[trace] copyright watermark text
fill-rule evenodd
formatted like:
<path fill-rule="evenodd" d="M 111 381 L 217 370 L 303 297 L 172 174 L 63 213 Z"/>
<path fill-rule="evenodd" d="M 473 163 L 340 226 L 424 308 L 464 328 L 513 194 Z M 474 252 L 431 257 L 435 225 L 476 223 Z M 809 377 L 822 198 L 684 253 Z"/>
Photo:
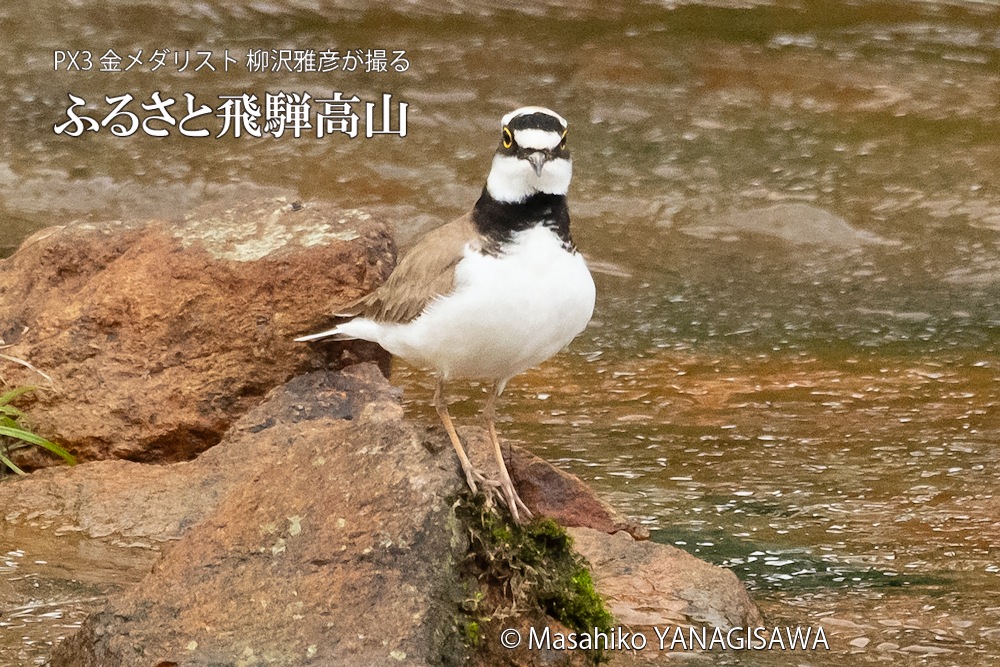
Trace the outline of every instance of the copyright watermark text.
<path fill-rule="evenodd" d="M 716 627 L 652 627 L 652 632 L 627 630 L 620 625 L 606 632 L 594 627 L 590 632 L 554 632 L 548 627 L 538 630 L 530 627 L 525 638 L 517 629 L 509 628 L 501 631 L 500 640 L 503 648 L 514 649 L 526 642 L 528 650 L 572 650 L 639 651 L 649 648 L 662 651 L 721 650 L 830 650 L 823 627 L 738 627 L 727 629 Z"/>

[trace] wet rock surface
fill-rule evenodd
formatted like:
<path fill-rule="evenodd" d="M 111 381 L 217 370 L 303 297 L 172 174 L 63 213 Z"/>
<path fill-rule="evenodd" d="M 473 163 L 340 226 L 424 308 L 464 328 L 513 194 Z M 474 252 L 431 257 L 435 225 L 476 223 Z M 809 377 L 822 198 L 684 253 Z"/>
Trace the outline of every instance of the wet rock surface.
<path fill-rule="evenodd" d="M 578 652 L 498 651 L 498 646 L 471 649 L 459 617 L 468 596 L 460 571 L 469 547 L 467 531 L 456 518 L 455 504 L 465 488 L 457 460 L 442 429 L 429 429 L 404 421 L 398 393 L 372 364 L 300 376 L 270 392 L 266 400 L 237 421 L 220 444 L 191 461 L 158 466 L 122 461 L 98 461 L 71 468 L 52 468 L 0 486 L 0 504 L 5 507 L 4 530 L 41 529 L 68 540 L 87 539 L 127 553 L 159 549 L 164 553 L 141 583 L 116 596 L 54 650 L 52 665 L 147 665 L 174 662 L 179 665 L 422 664 L 493 664 L 500 656 L 520 664 L 584 664 L 588 657 Z M 740 583 L 726 571 L 716 578 L 686 573 L 718 570 L 684 553 L 679 577 L 686 587 L 703 582 L 712 589 L 702 599 L 680 590 L 674 594 L 684 602 L 669 607 L 666 579 L 655 582 L 655 592 L 617 584 L 608 562 L 626 562 L 662 575 L 658 559 L 643 555 L 672 549 L 633 539 L 620 516 L 609 522 L 623 525 L 611 542 L 602 543 L 592 528 L 573 529 L 582 553 L 593 560 L 599 591 L 611 596 L 611 610 L 640 605 L 639 596 L 650 593 L 650 606 L 666 606 L 689 619 L 749 619 L 747 607 L 726 610 L 718 605 L 746 595 Z M 474 460 L 489 474 L 493 474 L 485 433 L 468 427 L 461 433 Z M 525 609 L 503 627 L 566 630 L 538 610 Z M 523 481 L 547 464 L 512 446 L 512 473 Z M 550 498 L 545 508 L 531 503 L 530 487 L 521 486 L 533 511 L 569 516 L 575 513 Z M 594 527 L 608 530 L 609 517 L 596 515 Z M 600 506 L 592 497 L 584 506 Z M 565 498 L 578 503 L 580 493 Z"/>
<path fill-rule="evenodd" d="M 591 564 L 593 578 L 598 589 L 609 598 L 608 608 L 620 624 L 635 628 L 654 626 L 659 627 L 698 624 L 726 629 L 736 627 L 756 627 L 762 624 L 762 616 L 733 572 L 712 565 L 670 545 L 636 541 L 625 532 L 609 535 L 600 531 L 581 527 L 568 530 L 575 540 L 575 547 Z"/>
<path fill-rule="evenodd" d="M 638 540 L 649 540 L 649 532 L 645 527 L 620 513 L 576 476 L 560 469 L 525 449 L 515 445 L 504 445 L 505 462 L 519 495 L 532 512 L 553 519 L 560 525 L 566 527 L 586 527 L 611 534 L 624 531 Z M 458 431 L 463 442 L 467 444 L 468 453 L 474 466 L 480 469 L 491 470 L 496 467 L 491 445 L 484 430 L 478 427 L 459 427 Z"/>
<path fill-rule="evenodd" d="M 212 513 L 184 534 L 142 583 L 87 620 L 80 632 L 56 648 L 52 665 L 150 665 L 165 661 L 185 665 L 233 664 L 260 665 L 341 664 L 423 664 L 442 660 L 436 652 L 453 653 L 456 634 L 448 626 L 462 592 L 455 568 L 464 550 L 463 536 L 456 532 L 450 500 L 462 487 L 448 456 L 436 456 L 425 448 L 418 429 L 404 423 L 397 395 L 374 366 L 365 364 L 341 374 L 319 373 L 301 377 L 275 392 L 274 399 L 243 417 L 218 447 L 186 466 L 224 470 L 226 483 L 213 485 L 220 498 Z"/>
<path fill-rule="evenodd" d="M 159 549 L 162 544 L 179 540 L 194 526 L 214 511 L 230 489 L 248 474 L 246 466 L 251 464 L 240 450 L 232 446 L 212 448 L 190 461 L 161 466 L 118 460 L 95 461 L 72 467 L 55 467 L 34 472 L 30 477 L 0 485 L 0 502 L 6 527 L 51 530 L 56 536 L 71 534 L 105 541 L 114 546 Z M 236 432 L 261 433 L 280 423 L 296 424 L 321 418 L 351 421 L 376 405 L 398 405 L 400 390 L 371 375 L 372 365 L 357 365 L 336 373 L 318 372 L 300 376 L 268 395 L 266 402 L 250 411 L 233 428 L 226 442 L 230 442 Z M 645 540 L 649 533 L 594 494 L 579 478 L 556 468 L 519 446 L 506 447 L 508 468 L 531 511 L 553 518 L 564 527 L 583 526 L 611 533 L 624 531 Z M 483 428 L 462 426 L 459 432 L 476 467 L 486 471 L 495 469 L 491 447 Z M 422 445 L 448 465 L 453 449 L 438 426 L 420 432 Z"/>
<path fill-rule="evenodd" d="M 360 210 L 344 210 L 328 203 L 299 202 L 273 193 L 244 201 L 213 202 L 193 211 L 183 223 L 148 221 L 77 222 L 40 231 L 27 240 L 12 257 L 0 261 L 0 338 L 5 346 L 0 372 L 9 384 L 40 386 L 29 406 L 38 433 L 65 446 L 81 460 L 119 458 L 140 461 L 177 461 L 189 459 L 219 441 L 226 429 L 274 387 L 301 373 L 327 364 L 337 367 L 360 360 L 373 360 L 388 368 L 389 355 L 368 342 L 329 346 L 326 360 L 292 338 L 328 323 L 323 313 L 378 286 L 393 268 L 395 249 L 387 223 Z M 17 455 L 20 465 L 39 466 L 57 460 L 30 447 Z"/>

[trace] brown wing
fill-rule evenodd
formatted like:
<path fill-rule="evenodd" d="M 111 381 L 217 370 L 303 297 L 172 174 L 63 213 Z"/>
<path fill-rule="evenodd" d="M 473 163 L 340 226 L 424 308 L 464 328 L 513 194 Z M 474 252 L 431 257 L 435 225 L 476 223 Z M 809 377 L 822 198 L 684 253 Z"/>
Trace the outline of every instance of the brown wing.
<path fill-rule="evenodd" d="M 470 213 L 427 234 L 403 257 L 385 283 L 373 292 L 338 309 L 338 315 L 361 316 L 380 322 L 405 324 L 415 319 L 434 298 L 448 294 L 454 289 L 455 267 L 461 259 L 466 245 L 471 243 L 474 249 L 479 249 L 481 238 L 472 222 Z"/>

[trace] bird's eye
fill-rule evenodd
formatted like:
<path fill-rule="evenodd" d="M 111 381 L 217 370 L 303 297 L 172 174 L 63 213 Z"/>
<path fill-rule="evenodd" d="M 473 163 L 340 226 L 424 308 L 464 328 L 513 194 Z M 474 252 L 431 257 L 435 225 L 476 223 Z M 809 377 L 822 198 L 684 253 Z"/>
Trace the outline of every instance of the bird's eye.
<path fill-rule="evenodd" d="M 513 142 L 513 138 L 510 131 L 507 127 L 503 127 L 503 135 L 502 139 L 504 148 L 510 148 Z"/>
<path fill-rule="evenodd" d="M 561 139 L 560 144 L 559 143 L 560 148 L 565 149 L 567 144 L 567 130 L 563 131 Z"/>

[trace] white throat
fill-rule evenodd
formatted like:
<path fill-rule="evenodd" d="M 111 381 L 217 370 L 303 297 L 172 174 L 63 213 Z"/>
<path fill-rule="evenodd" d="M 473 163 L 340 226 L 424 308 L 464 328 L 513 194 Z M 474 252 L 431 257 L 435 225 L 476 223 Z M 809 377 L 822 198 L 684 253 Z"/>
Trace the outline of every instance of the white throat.
<path fill-rule="evenodd" d="M 572 160 L 561 158 L 548 161 L 543 165 L 541 176 L 536 175 L 534 168 L 528 160 L 499 154 L 494 156 L 491 170 L 486 183 L 487 190 L 493 198 L 500 202 L 513 203 L 521 202 L 536 193 L 563 195 L 567 194 L 572 175 Z"/>

